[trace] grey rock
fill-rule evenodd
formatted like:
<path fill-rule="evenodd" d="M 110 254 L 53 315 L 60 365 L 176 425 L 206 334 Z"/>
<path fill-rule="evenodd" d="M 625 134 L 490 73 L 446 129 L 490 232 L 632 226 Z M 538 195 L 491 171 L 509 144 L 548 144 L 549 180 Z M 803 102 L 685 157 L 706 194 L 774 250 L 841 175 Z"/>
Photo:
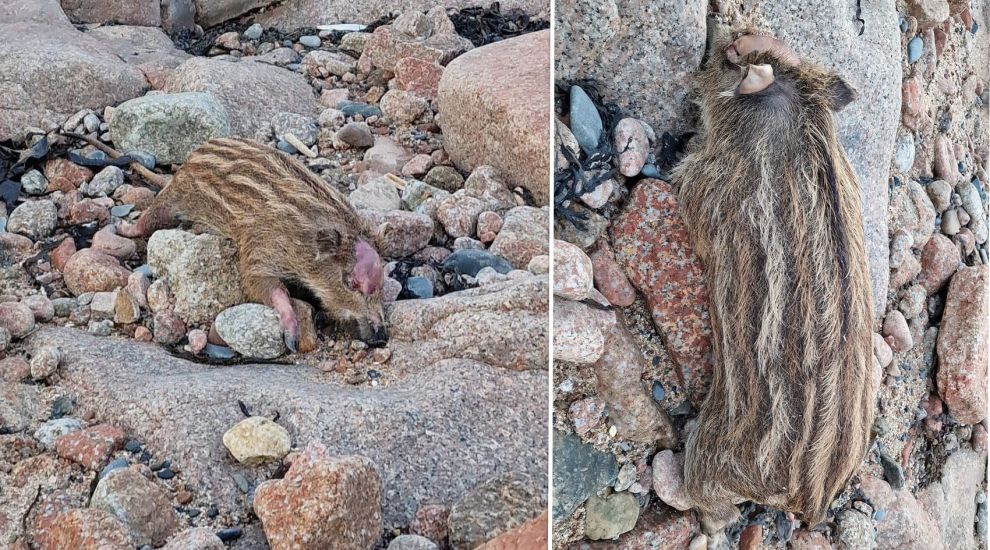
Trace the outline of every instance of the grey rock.
<path fill-rule="evenodd" d="M 384 211 L 398 210 L 401 206 L 401 200 L 398 191 L 390 181 L 384 178 L 379 178 L 360 186 L 350 193 L 348 198 L 351 205 L 358 209 L 372 209 Z"/>
<path fill-rule="evenodd" d="M 894 164 L 895 168 L 901 172 L 907 172 L 912 168 L 915 157 L 915 142 L 913 134 L 909 132 L 905 132 L 898 135 L 895 147 Z"/>
<path fill-rule="evenodd" d="M 541 513 L 546 507 L 546 498 L 543 484 L 527 476 L 513 472 L 490 479 L 473 488 L 451 507 L 448 523 L 449 542 L 453 550 L 471 550 L 503 533 L 512 530 Z"/>
<path fill-rule="evenodd" d="M 80 186 L 80 190 L 84 195 L 92 197 L 102 197 L 111 196 L 116 189 L 124 183 L 124 174 L 122 170 L 115 166 L 107 166 L 98 173 L 89 181 Z"/>
<path fill-rule="evenodd" d="M 224 310 L 217 316 L 214 326 L 220 337 L 233 349 L 245 357 L 260 359 L 272 359 L 278 357 L 286 352 L 283 335 L 278 316 L 274 309 L 260 304 L 240 304 Z"/>
<path fill-rule="evenodd" d="M 168 497 L 160 487 L 136 471 L 128 468 L 121 468 L 113 471 L 99 481 L 90 501 L 90 507 L 103 510 L 110 513 L 122 522 L 135 545 L 161 545 L 174 533 L 178 530 L 178 522 Z"/>
<path fill-rule="evenodd" d="M 57 208 L 51 200 L 36 200 L 23 203 L 14 209 L 7 221 L 7 231 L 24 235 L 34 240 L 40 239 L 49 236 L 54 230 L 58 222 Z"/>
<path fill-rule="evenodd" d="M 939 531 L 946 549 L 975 550 L 981 546 L 979 541 L 974 535 L 974 525 L 979 509 L 978 504 L 981 494 L 985 503 L 985 494 L 982 484 L 986 469 L 986 454 L 976 452 L 967 447 L 959 450 L 950 456 L 943 467 L 940 480 L 919 492 L 918 499 L 940 527 Z"/>
<path fill-rule="evenodd" d="M 839 550 L 872 550 L 876 548 L 876 536 L 872 518 L 856 510 L 843 510 L 837 516 L 837 541 Z"/>
<path fill-rule="evenodd" d="M 943 180 L 935 180 L 926 187 L 926 191 L 934 207 L 939 214 L 949 209 L 953 189 L 952 186 Z"/>
<path fill-rule="evenodd" d="M 259 131 L 269 129 L 272 118 L 279 112 L 290 112 L 308 116 L 316 116 L 319 111 L 317 100 L 312 88 L 302 75 L 280 67 L 253 61 L 230 62 L 221 60 L 204 58 L 193 58 L 184 62 L 174 70 L 164 86 L 165 92 L 207 92 L 225 107 L 229 117 L 231 136 L 252 137 Z"/>
<path fill-rule="evenodd" d="M 570 108 L 570 129 L 581 148 L 589 155 L 596 150 L 603 131 L 602 120 L 593 102 L 583 89 L 576 85 L 571 87 L 569 92 Z"/>
<path fill-rule="evenodd" d="M 232 305 L 240 303 L 243 299 L 238 268 L 236 247 L 229 240 L 210 234 L 195 235 L 181 230 L 159 230 L 149 239 L 147 249 L 148 262 L 156 278 L 165 278 L 172 293 L 175 297 L 175 312 L 186 322 L 192 324 L 207 324 L 221 311 Z"/>
<path fill-rule="evenodd" d="M 281 422 L 297 441 L 319 440 L 328 445 L 328 455 L 364 455 L 377 464 L 384 484 L 384 523 L 408 526 L 421 502 L 430 502 L 449 506 L 493 472 L 519 471 L 541 480 L 547 470 L 546 371 L 513 372 L 471 360 L 456 359 L 419 363 L 393 384 L 372 388 L 345 386 L 330 380 L 316 368 L 302 368 L 298 365 L 246 364 L 221 369 L 178 359 L 159 347 L 128 340 L 97 339 L 73 329 L 45 326 L 26 339 L 29 346 L 42 342 L 60 346 L 67 354 L 61 370 L 64 390 L 78 394 L 81 406 L 99 411 L 156 451 L 156 456 L 182 457 L 182 480 L 197 494 L 208 494 L 222 514 L 244 514 L 244 496 L 230 479 L 242 468 L 229 460 L 218 435 L 243 418 L 235 400 L 251 405 L 253 414 L 272 415 L 277 408 Z M 3 407 L 9 406 L 5 385 L 0 383 L 0 417 L 8 427 Z M 26 403 L 38 402 L 36 386 L 24 386 L 33 392 Z M 494 440 L 498 445 L 478 444 Z M 545 284 L 541 295 L 549 295 Z"/>
<path fill-rule="evenodd" d="M 316 142 L 317 134 L 317 127 L 316 120 L 311 117 L 301 115 L 289 112 L 283 112 L 275 115 L 271 120 L 272 129 L 277 139 L 282 139 L 285 134 L 291 133 L 307 146 L 311 146 Z"/>
<path fill-rule="evenodd" d="M 482 249 L 460 249 L 455 251 L 445 258 L 442 265 L 444 269 L 452 270 L 456 273 L 475 277 L 481 269 L 488 267 L 493 269 L 499 273 L 505 274 L 512 270 L 511 264 L 502 257 Z"/>
<path fill-rule="evenodd" d="M 149 95 L 126 102 L 117 107 L 110 123 L 110 132 L 115 145 L 125 153 L 135 150 L 150 153 L 161 163 L 182 163 L 191 151 L 210 139 L 231 136 L 231 127 L 227 109 L 209 93 L 182 93 Z"/>
<path fill-rule="evenodd" d="M 256 9 L 274 4 L 276 0 L 193 0 L 195 4 L 196 22 L 204 28 L 208 28 Z"/>
<path fill-rule="evenodd" d="M 391 541 L 387 550 L 438 550 L 438 546 L 428 538 L 416 535 L 400 535 Z"/>
<path fill-rule="evenodd" d="M 908 42 L 907 49 L 907 57 L 908 63 L 912 64 L 916 62 L 922 55 L 924 47 L 923 42 L 920 36 L 916 36 Z"/>
<path fill-rule="evenodd" d="M 259 55 L 254 58 L 256 61 L 284 67 L 293 64 L 297 64 L 300 60 L 300 55 L 290 48 L 277 48 L 269 52 Z"/>
<path fill-rule="evenodd" d="M 80 431 L 83 427 L 82 421 L 75 418 L 65 417 L 47 421 L 36 430 L 33 435 L 46 449 L 54 449 L 55 441 L 62 436 L 76 431 Z"/>
<path fill-rule="evenodd" d="M 243 36 L 250 40 L 256 40 L 260 38 L 264 30 L 262 25 L 258 23 L 253 23 L 249 28 L 244 31 Z"/>
<path fill-rule="evenodd" d="M 353 147 L 362 148 L 372 147 L 375 143 L 375 139 L 366 122 L 349 122 L 339 129 L 335 137 Z"/>
<path fill-rule="evenodd" d="M 613 539 L 624 533 L 632 530 L 635 526 L 639 516 L 639 502 L 635 496 L 627 492 L 612 493 L 606 497 L 592 496 L 587 502 L 585 508 L 585 534 L 588 539 L 595 540 L 604 540 Z"/>
<path fill-rule="evenodd" d="M 554 430 L 553 435 L 553 500 L 552 515 L 555 522 L 569 515 L 576 508 L 601 489 L 612 484 L 617 477 L 619 468 L 613 455 L 598 451 L 593 446 L 581 442 L 579 438 L 573 434 Z"/>
<path fill-rule="evenodd" d="M 420 299 L 432 298 L 434 293 L 433 284 L 430 280 L 423 277 L 409 277 L 407 280 L 406 287 L 410 294 L 412 294 L 415 298 Z"/>
<path fill-rule="evenodd" d="M 31 195 L 45 195 L 48 191 L 48 181 L 42 173 L 37 170 L 30 170 L 21 177 L 21 187 L 24 192 Z"/>
<path fill-rule="evenodd" d="M 322 42 L 318 36 L 310 35 L 306 35 L 299 38 L 299 43 L 308 48 L 319 48 Z"/>
<path fill-rule="evenodd" d="M 955 190 L 959 195 L 961 199 L 961 204 L 970 217 L 969 227 L 973 232 L 976 241 L 979 245 L 988 241 L 988 227 L 986 219 L 983 209 L 983 202 L 975 186 L 971 182 L 963 181 L 956 185 Z"/>

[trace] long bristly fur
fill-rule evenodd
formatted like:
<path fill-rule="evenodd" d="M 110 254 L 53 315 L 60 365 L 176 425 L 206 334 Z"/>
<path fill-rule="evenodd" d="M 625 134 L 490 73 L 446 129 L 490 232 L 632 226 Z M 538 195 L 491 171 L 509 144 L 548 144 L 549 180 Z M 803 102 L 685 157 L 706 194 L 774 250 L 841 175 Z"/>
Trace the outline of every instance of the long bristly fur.
<path fill-rule="evenodd" d="M 824 519 L 830 503 L 861 463 L 868 446 L 873 417 L 873 389 L 871 383 L 871 293 L 865 254 L 860 193 L 856 178 L 836 135 L 829 92 L 836 77 L 806 62 L 796 67 L 776 67 L 779 86 L 775 93 L 751 98 L 725 94 L 725 71 L 716 55 L 701 76 L 703 129 L 674 173 L 682 213 L 704 267 L 711 298 L 715 365 L 710 392 L 700 408 L 698 424 L 686 441 L 685 473 L 688 492 L 701 510 L 714 518 L 730 517 L 734 500 L 749 499 L 798 513 L 812 526 Z M 750 62 L 773 62 L 762 53 Z M 722 52 L 729 42 L 724 38 L 715 51 Z"/>

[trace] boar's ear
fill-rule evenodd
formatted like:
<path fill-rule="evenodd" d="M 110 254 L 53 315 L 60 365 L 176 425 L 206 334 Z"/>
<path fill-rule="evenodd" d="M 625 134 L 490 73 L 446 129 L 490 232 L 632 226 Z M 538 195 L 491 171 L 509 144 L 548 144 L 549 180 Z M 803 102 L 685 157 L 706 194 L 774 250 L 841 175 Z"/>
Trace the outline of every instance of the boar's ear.
<path fill-rule="evenodd" d="M 355 243 L 354 250 L 355 262 L 351 277 L 352 287 L 365 295 L 370 295 L 382 288 L 383 278 L 383 271 L 381 259 L 376 250 L 366 241 L 360 239 Z"/>
<path fill-rule="evenodd" d="M 841 111 L 847 105 L 856 99 L 858 95 L 855 89 L 850 86 L 845 80 L 838 76 L 834 76 L 830 81 L 828 91 L 833 111 Z"/>
<path fill-rule="evenodd" d="M 341 242 L 341 235 L 337 230 L 330 228 L 318 229 L 316 238 L 318 247 L 321 253 L 333 255 L 338 252 Z"/>

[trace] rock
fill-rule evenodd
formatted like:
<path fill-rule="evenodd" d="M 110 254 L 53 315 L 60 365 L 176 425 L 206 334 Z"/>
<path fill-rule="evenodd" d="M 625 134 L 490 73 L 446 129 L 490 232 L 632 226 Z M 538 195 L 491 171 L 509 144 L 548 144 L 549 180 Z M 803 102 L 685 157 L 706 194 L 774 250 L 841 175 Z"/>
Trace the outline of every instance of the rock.
<path fill-rule="evenodd" d="M 918 21 L 919 27 L 924 28 L 930 28 L 940 24 L 949 17 L 949 3 L 945 0 L 911 0 L 908 5 L 911 15 L 915 17 Z"/>
<path fill-rule="evenodd" d="M 531 192 L 537 205 L 547 205 L 549 200 L 548 141 L 551 103 L 547 84 L 550 72 L 550 30 L 526 34 L 487 45 L 462 55 L 448 65 L 440 81 L 437 99 L 437 105 L 445 141 L 444 147 L 453 162 L 465 172 L 482 165 L 492 166 L 498 175 L 512 186 L 522 186 Z"/>
<path fill-rule="evenodd" d="M 605 351 L 606 334 L 610 326 L 615 323 L 614 315 L 594 309 L 581 303 L 563 299 L 554 299 L 554 336 L 553 340 L 555 360 L 581 364 L 593 364 L 601 358 Z"/>
<path fill-rule="evenodd" d="M 159 230 L 148 239 L 147 252 L 148 263 L 156 277 L 167 280 L 168 286 L 175 298 L 175 311 L 187 324 L 207 324 L 223 310 L 243 301 L 235 244 L 227 239 L 206 233 L 198 235 L 179 230 Z"/>
<path fill-rule="evenodd" d="M 483 200 L 489 210 L 502 214 L 517 206 L 516 197 L 498 177 L 494 168 L 487 166 L 478 166 L 471 173 L 467 179 L 463 181 L 463 189 L 466 194 Z"/>
<path fill-rule="evenodd" d="M 977 243 L 980 244 L 987 242 L 988 236 L 988 227 L 985 215 L 983 209 L 983 202 L 974 185 L 969 182 L 963 181 L 956 185 L 955 190 L 959 195 L 961 199 L 962 205 L 971 218 L 969 226 L 973 233 Z"/>
<path fill-rule="evenodd" d="M 941 230 L 943 234 L 951 237 L 957 234 L 960 229 L 960 223 L 958 214 L 956 209 L 949 209 L 943 214 L 941 222 Z"/>
<path fill-rule="evenodd" d="M 402 175 L 407 176 L 421 176 L 427 173 L 429 169 L 433 167 L 433 161 L 431 156 L 426 154 L 417 154 L 404 165 L 401 171 Z"/>
<path fill-rule="evenodd" d="M 150 481 L 134 469 L 121 468 L 111 472 L 101 479 L 94 492 L 90 502 L 90 507 L 111 513 L 125 525 L 134 546 L 150 544 L 157 546 L 162 545 L 178 528 L 178 523 L 175 515 L 171 508 L 170 498 L 154 482 Z"/>
<path fill-rule="evenodd" d="M 70 548 L 84 550 L 132 550 L 134 546 L 125 528 L 117 518 L 105 511 L 92 508 L 75 508 L 58 514 L 51 524 L 51 528 L 40 533 L 36 537 L 42 548 Z"/>
<path fill-rule="evenodd" d="M 80 190 L 85 196 L 94 197 L 100 197 L 111 196 L 116 189 L 124 183 L 124 174 L 122 170 L 115 166 L 108 166 L 97 174 L 88 182 L 80 186 Z"/>
<path fill-rule="evenodd" d="M 908 63 L 913 64 L 922 56 L 924 48 L 924 44 L 920 36 L 916 36 L 908 42 L 907 49 L 907 59 Z"/>
<path fill-rule="evenodd" d="M 264 7 L 272 4 L 273 0 L 194 0 L 195 4 L 196 21 L 201 27 L 206 28 L 214 26 L 258 8 Z"/>
<path fill-rule="evenodd" d="M 963 448 L 949 457 L 943 467 L 940 480 L 919 492 L 918 500 L 931 515 L 938 527 L 945 549 L 977 549 L 980 545 L 979 539 L 974 535 L 973 523 L 977 513 L 977 505 L 980 496 L 985 496 L 981 487 L 986 468 L 986 455 Z"/>
<path fill-rule="evenodd" d="M 677 436 L 666 414 L 659 408 L 642 382 L 642 378 L 647 366 L 640 349 L 623 323 L 618 321 L 605 329 L 604 352 L 593 367 L 597 383 L 598 395 L 607 401 L 611 425 L 616 428 L 616 437 L 640 443 L 656 444 L 662 448 L 672 447 L 676 442 Z M 554 338 L 566 337 L 562 334 Z"/>
<path fill-rule="evenodd" d="M 949 208 L 951 196 L 953 190 L 952 186 L 942 180 L 935 180 L 925 188 L 935 210 L 940 213 L 945 211 Z"/>
<path fill-rule="evenodd" d="M 882 509 L 887 512 L 883 520 L 877 521 L 876 548 L 941 548 L 938 527 L 910 492 L 905 489 L 893 491 L 885 481 L 866 475 L 861 482 L 862 489 L 876 509 Z"/>
<path fill-rule="evenodd" d="M 389 544 L 387 550 L 438 550 L 439 547 L 434 542 L 427 538 L 416 535 L 401 535 L 391 540 Z"/>
<path fill-rule="evenodd" d="M 873 340 L 874 354 L 881 367 L 885 368 L 889 366 L 893 359 L 893 353 L 890 347 L 880 334 L 873 333 Z"/>
<path fill-rule="evenodd" d="M 28 194 L 35 195 L 43 195 L 48 193 L 48 181 L 42 173 L 37 170 L 30 170 L 21 177 L 21 186 L 23 191 Z"/>
<path fill-rule="evenodd" d="M 406 57 L 398 60 L 395 64 L 395 78 L 399 89 L 411 92 L 430 101 L 436 99 L 440 82 L 444 68 L 438 64 L 411 57 Z"/>
<path fill-rule="evenodd" d="M 915 157 L 915 142 L 913 134 L 904 132 L 906 133 L 899 133 L 895 144 L 894 165 L 895 169 L 901 172 L 906 172 L 910 171 L 914 163 Z M 931 192 L 929 189 L 929 194 L 931 197 Z"/>
<path fill-rule="evenodd" d="M 306 54 L 302 61 L 301 68 L 303 71 L 316 78 L 326 78 L 331 75 L 342 76 L 346 74 L 355 72 L 356 62 L 353 58 L 345 54 L 326 51 L 313 51 Z"/>
<path fill-rule="evenodd" d="M 613 539 L 633 529 L 639 516 L 639 503 L 635 496 L 627 492 L 621 492 L 609 495 L 605 497 L 593 496 L 585 503 L 585 535 L 588 539 L 595 540 Z"/>
<path fill-rule="evenodd" d="M 31 375 L 33 379 L 38 381 L 46 379 L 50 377 L 56 373 L 61 359 L 61 352 L 57 347 L 51 346 L 44 346 L 35 352 L 31 359 Z"/>
<path fill-rule="evenodd" d="M 477 218 L 485 208 L 484 202 L 474 197 L 458 192 L 443 199 L 437 207 L 436 218 L 443 226 L 448 235 L 456 238 L 476 235 Z"/>
<path fill-rule="evenodd" d="M 572 402 L 568 409 L 569 417 L 574 425 L 574 431 L 580 436 L 585 435 L 599 424 L 605 412 L 606 403 L 603 401 L 594 397 L 579 400 Z"/>
<path fill-rule="evenodd" d="M 481 270 L 485 268 L 492 268 L 499 273 L 505 274 L 511 271 L 512 267 L 505 259 L 501 257 L 484 250 L 470 249 L 463 249 L 455 251 L 446 257 L 442 264 L 442 268 L 454 271 L 456 273 L 476 277 Z"/>
<path fill-rule="evenodd" d="M 486 211 L 479 214 L 477 224 L 477 233 L 479 240 L 485 243 L 490 243 L 494 240 L 501 228 L 503 223 L 501 216 L 494 212 L 490 211 Z"/>
<path fill-rule="evenodd" d="M 939 366 L 936 378 L 940 394 L 954 417 L 959 423 L 976 424 L 986 418 L 987 400 L 987 389 L 988 330 L 985 323 L 990 307 L 987 286 L 990 275 L 990 268 L 984 265 L 961 268 L 953 278 L 949 286 L 944 313 L 938 336 L 937 347 Z"/>
<path fill-rule="evenodd" d="M 163 550 L 224 550 L 227 548 L 223 541 L 214 534 L 213 530 L 205 527 L 197 527 L 184 530 L 170 540 L 163 548 Z"/>
<path fill-rule="evenodd" d="M 939 134 L 935 141 L 935 157 L 933 169 L 933 174 L 937 179 L 946 181 L 951 184 L 957 182 L 960 178 L 960 174 L 957 167 L 957 162 L 954 153 L 952 143 L 945 134 Z"/>
<path fill-rule="evenodd" d="M 118 106 L 110 122 L 111 139 L 122 152 L 143 151 L 152 154 L 159 163 L 182 163 L 192 151 L 210 139 L 227 137 L 231 135 L 231 126 L 227 108 L 210 93 L 196 92 L 150 95 L 128 101 Z"/>
<path fill-rule="evenodd" d="M 583 443 L 574 435 L 554 430 L 552 454 L 553 460 L 553 519 L 557 521 L 566 517 L 576 508 L 605 486 L 611 485 L 618 473 L 618 466 L 613 455 L 600 452 L 590 445 Z"/>
<path fill-rule="evenodd" d="M 325 447 L 318 443 L 311 443 L 296 456 L 283 479 L 265 481 L 256 489 L 253 507 L 263 526 L 266 538 L 273 548 L 327 548 L 331 547 L 368 548 L 377 543 L 382 531 L 382 483 L 372 462 L 362 456 L 328 457 Z"/>
<path fill-rule="evenodd" d="M 570 131 L 585 154 L 590 156 L 597 150 L 602 136 L 603 128 L 601 117 L 596 107 L 591 99 L 581 87 L 575 85 L 570 87 L 569 94 L 570 107 L 569 111 L 570 119 Z M 622 147 L 615 150 L 621 151 Z"/>
<path fill-rule="evenodd" d="M 221 338 L 233 349 L 245 357 L 263 359 L 271 359 L 281 356 L 286 350 L 278 314 L 272 308 L 258 304 L 240 304 L 224 310 L 217 315 L 214 327 Z"/>
<path fill-rule="evenodd" d="M 379 253 L 386 258 L 402 258 L 410 256 L 427 246 L 433 234 L 434 228 L 433 220 L 429 216 L 417 213 L 395 210 L 387 212 L 365 209 L 357 211 L 367 231 L 374 236 L 379 247 Z"/>
<path fill-rule="evenodd" d="M 0 361 L 0 379 L 7 382 L 19 382 L 25 380 L 30 374 L 30 366 L 23 358 L 14 356 L 5 358 Z"/>
<path fill-rule="evenodd" d="M 598 241 L 589 256 L 593 266 L 593 276 L 595 286 L 613 306 L 627 307 L 632 305 L 636 297 L 635 290 L 617 263 L 613 252 L 606 239 Z"/>
<path fill-rule="evenodd" d="M 549 253 L 549 231 L 547 221 L 548 211 L 528 206 L 518 206 L 508 211 L 504 216 L 502 228 L 490 247 L 490 251 L 504 257 L 517 269 L 524 269 L 533 257 Z"/>
<path fill-rule="evenodd" d="M 129 258 L 135 254 L 136 250 L 136 244 L 132 240 L 117 235 L 112 227 L 108 226 L 103 228 L 94 235 L 92 243 L 92 250 L 124 260 Z"/>
<path fill-rule="evenodd" d="M 73 254 L 65 265 L 63 275 L 67 288 L 77 296 L 84 293 L 91 292 L 111 291 L 116 288 L 125 286 L 131 271 L 120 265 L 117 259 L 103 253 L 90 249 L 84 249 Z"/>
<path fill-rule="evenodd" d="M 47 421 L 43 424 L 34 432 L 33 436 L 48 450 L 53 450 L 55 446 L 55 441 L 60 437 L 64 435 L 82 430 L 83 424 L 77 418 L 59 418 Z"/>
<path fill-rule="evenodd" d="M 124 434 L 118 428 L 105 424 L 101 424 L 76 432 L 71 432 L 56 439 L 55 448 L 59 457 L 72 461 L 92 471 L 100 470 L 106 463 L 112 452 L 122 447 L 125 439 Z"/>
<path fill-rule="evenodd" d="M 693 514 L 683 514 L 655 507 L 648 507 L 641 515 L 634 529 L 613 542 L 600 542 L 589 545 L 592 549 L 635 550 L 651 550 L 684 549 L 696 550 L 692 537 L 699 531 L 698 523 Z M 704 540 L 704 535 L 694 538 Z"/>
<path fill-rule="evenodd" d="M 292 134 L 306 146 L 311 146 L 316 143 L 317 135 L 317 127 L 316 120 L 310 117 L 290 112 L 279 112 L 271 119 L 271 126 L 276 138 L 280 140 L 287 134 Z"/>
<path fill-rule="evenodd" d="M 555 240 L 553 245 L 554 255 L 554 295 L 572 300 L 579 301 L 586 299 L 591 291 L 593 283 L 593 268 L 591 259 L 579 248 L 565 241 Z"/>
<path fill-rule="evenodd" d="M 154 341 L 164 345 L 172 345 L 176 344 L 184 337 L 187 330 L 187 326 L 174 312 L 170 307 L 156 312 L 153 318 L 153 323 Z"/>
<path fill-rule="evenodd" d="M 336 138 L 353 147 L 360 148 L 365 148 L 372 147 L 375 143 L 375 139 L 366 122 L 351 122 L 344 125 L 336 134 Z"/>
<path fill-rule="evenodd" d="M 917 182 L 908 181 L 904 186 L 894 188 L 891 201 L 893 212 L 890 229 L 891 235 L 900 230 L 904 230 L 912 236 L 915 247 L 920 249 L 927 243 L 935 226 L 936 209 L 922 187 Z"/>
<path fill-rule="evenodd" d="M 701 404 L 711 372 L 711 327 L 708 310 L 708 291 L 705 285 L 700 262 L 694 254 L 686 230 L 677 210 L 676 200 L 668 184 L 659 180 L 647 179 L 641 181 L 632 191 L 623 212 L 613 224 L 613 242 L 616 258 L 631 282 L 646 298 L 654 325 L 664 337 L 665 346 L 678 368 L 679 376 L 695 404 Z"/>
<path fill-rule="evenodd" d="M 11 107 L 0 113 L 0 141 L 17 136 L 28 126 L 45 127 L 61 124 L 67 117 L 83 108 L 101 108 L 105 105 L 114 105 L 140 95 L 146 90 L 147 82 L 141 71 L 125 62 L 100 41 L 76 30 L 59 11 L 57 4 L 53 7 L 55 17 L 33 19 L 30 12 L 20 1 L 10 5 L 12 11 L 0 14 L 0 74 L 4 74 L 6 81 L 18 84 L 5 90 L 5 105 Z"/>
<path fill-rule="evenodd" d="M 46 200 L 36 200 L 22 203 L 13 210 L 7 220 L 7 231 L 21 234 L 35 240 L 47 237 L 54 231 L 58 220 L 57 209 L 53 202 Z"/>
<path fill-rule="evenodd" d="M 893 351 L 899 353 L 908 351 L 913 347 L 914 343 L 904 315 L 899 310 L 894 310 L 887 314 L 884 320 L 883 327 L 883 334 Z"/>
<path fill-rule="evenodd" d="M 382 177 L 360 186 L 349 194 L 348 200 L 355 209 L 370 209 L 384 211 L 399 210 L 401 207 L 401 201 L 398 191 L 393 183 L 387 179 Z"/>
<path fill-rule="evenodd" d="M 423 505 L 418 508 L 414 517 L 409 526 L 409 532 L 415 535 L 420 535 L 436 543 L 445 542 L 447 537 L 447 520 L 449 516 L 449 508 L 445 506 L 432 504 Z"/>
<path fill-rule="evenodd" d="M 161 26 L 161 16 L 159 2 L 152 0 L 124 1 L 120 0 L 107 0 L 100 2 L 93 2 L 69 3 L 63 8 L 67 16 L 73 21 L 79 23 L 103 23 L 112 22 L 124 25 Z"/>
<path fill-rule="evenodd" d="M 409 124 L 415 121 L 428 107 L 428 102 L 414 93 L 396 89 L 387 91 L 380 101 L 380 107 L 384 115 L 399 124 Z"/>
<path fill-rule="evenodd" d="M 274 116 L 281 112 L 289 112 L 307 116 L 315 116 L 319 111 L 316 98 L 311 87 L 302 75 L 276 66 L 251 61 L 229 62 L 216 59 L 195 57 L 180 64 L 165 83 L 164 90 L 170 93 L 185 92 L 205 92 L 213 96 L 227 111 L 231 136 L 254 137 L 259 130 L 267 131 Z"/>
<path fill-rule="evenodd" d="M 846 549 L 867 549 L 876 548 L 873 523 L 870 517 L 856 510 L 843 510 L 837 514 L 837 540 L 839 548 Z"/>
<path fill-rule="evenodd" d="M 448 166 L 436 166 L 430 169 L 424 181 L 426 183 L 439 188 L 444 191 L 453 192 L 459 189 L 464 185 L 465 181 L 463 177 L 454 167 Z"/>
<path fill-rule="evenodd" d="M 683 477 L 683 453 L 675 454 L 669 450 L 663 450 L 655 455 L 652 463 L 653 481 L 653 488 L 659 498 L 668 505 L 678 510 L 683 511 L 691 509 L 694 505 L 687 493 Z"/>
<path fill-rule="evenodd" d="M 548 515 L 545 510 L 542 514 L 517 528 L 502 534 L 480 546 L 476 550 L 542 550 L 548 547 Z"/>
<path fill-rule="evenodd" d="M 280 460 L 287 455 L 291 447 L 291 438 L 285 429 L 266 417 L 254 416 L 241 421 L 228 430 L 223 436 L 223 443 L 237 461 L 248 466 L 256 466 L 267 462 Z"/>
<path fill-rule="evenodd" d="M 46 161 L 44 169 L 44 176 L 49 180 L 48 191 L 59 190 L 66 192 L 73 191 L 91 178 L 93 174 L 89 169 L 75 164 L 63 158 L 57 158 Z"/>
<path fill-rule="evenodd" d="M 949 280 L 959 267 L 961 260 L 958 247 L 946 236 L 936 233 L 923 248 L 921 256 L 921 263 L 922 275 L 919 282 L 925 289 L 929 296 L 934 294 L 942 288 L 945 283 Z"/>
<path fill-rule="evenodd" d="M 14 302 L 5 302 L 0 304 L 0 328 L 6 329 L 12 337 L 18 339 L 23 337 L 30 333 L 35 327 L 35 316 L 31 309 L 22 303 Z"/>
<path fill-rule="evenodd" d="M 537 515 L 546 508 L 546 497 L 541 485 L 528 477 L 512 472 L 491 479 L 473 488 L 452 506 L 448 519 L 449 544 L 453 550 L 466 550 L 473 549 L 503 533 L 520 526 Z"/>
<path fill-rule="evenodd" d="M 374 146 L 367 150 L 364 155 L 363 160 L 367 163 L 370 170 L 383 174 L 400 174 L 402 168 L 413 156 L 400 144 L 391 138 L 385 137 L 378 137 L 374 139 Z"/>
<path fill-rule="evenodd" d="M 441 8 L 440 10 L 431 10 L 434 21 L 429 32 L 424 32 L 418 36 L 409 34 L 391 25 L 376 28 L 364 46 L 363 55 L 374 66 L 394 73 L 396 63 L 401 59 L 410 57 L 446 66 L 450 61 L 473 47 L 470 41 L 456 34 L 452 24 Z"/>
<path fill-rule="evenodd" d="M 489 365 L 514 370 L 547 369 L 548 300 L 546 278 L 527 277 L 456 292 L 426 300 L 404 300 L 393 305 L 388 316 L 390 328 L 390 347 L 393 351 L 391 363 L 393 368 L 399 368 L 402 364 L 421 365 L 425 362 L 454 357 L 482 361 Z"/>

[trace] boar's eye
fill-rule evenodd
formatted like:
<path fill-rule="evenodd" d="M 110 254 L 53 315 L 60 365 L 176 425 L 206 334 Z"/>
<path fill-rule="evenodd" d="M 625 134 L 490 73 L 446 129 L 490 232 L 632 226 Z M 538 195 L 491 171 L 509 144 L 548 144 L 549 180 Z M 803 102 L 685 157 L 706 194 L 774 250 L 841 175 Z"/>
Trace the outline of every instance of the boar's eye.
<path fill-rule="evenodd" d="M 341 242 L 341 235 L 337 230 L 329 228 L 318 230 L 316 238 L 319 249 L 324 253 L 333 254 L 338 250 Z"/>

